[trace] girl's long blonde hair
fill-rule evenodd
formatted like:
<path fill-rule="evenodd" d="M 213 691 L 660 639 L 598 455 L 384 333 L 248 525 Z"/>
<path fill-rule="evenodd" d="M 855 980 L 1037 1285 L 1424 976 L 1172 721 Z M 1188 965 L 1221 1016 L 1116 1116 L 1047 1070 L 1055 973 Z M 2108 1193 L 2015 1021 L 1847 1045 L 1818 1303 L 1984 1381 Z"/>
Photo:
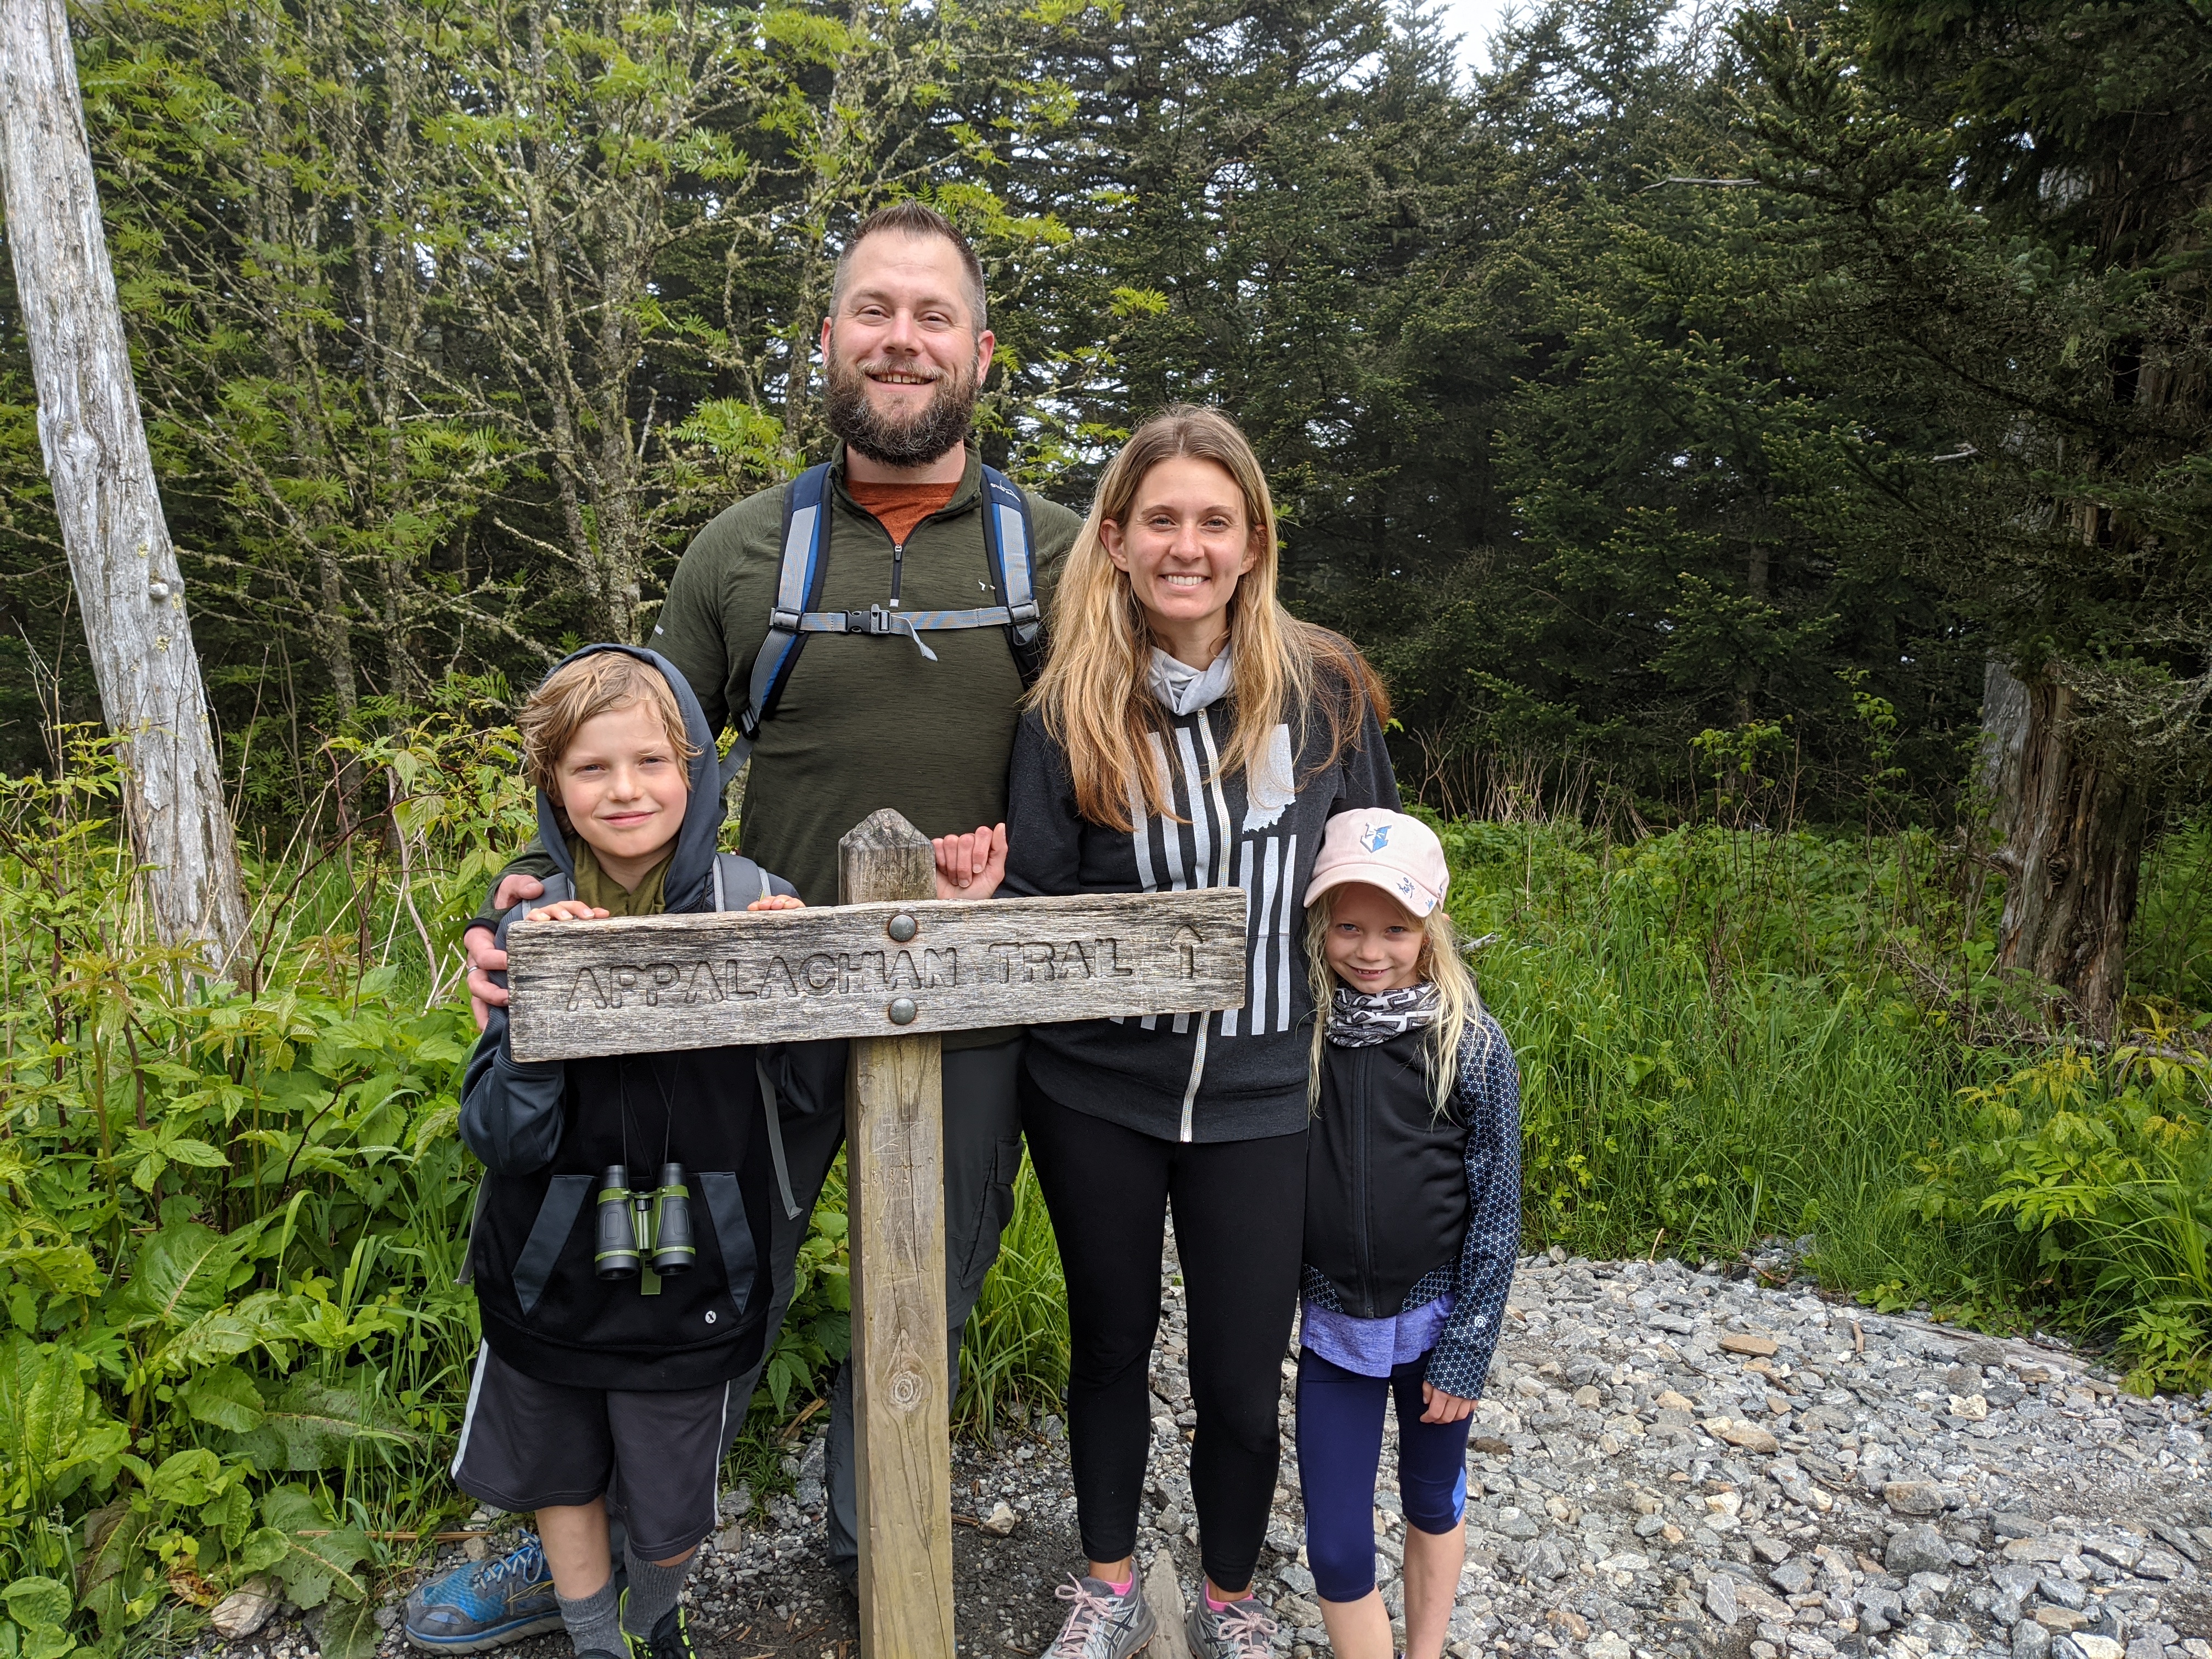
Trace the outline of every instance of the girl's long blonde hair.
<path fill-rule="evenodd" d="M 1152 761 L 1152 741 L 1166 731 L 1167 714 L 1146 687 L 1152 639 L 1143 611 L 1127 579 L 1109 557 L 1100 529 L 1106 521 L 1127 527 L 1143 479 L 1160 462 L 1184 455 L 1222 466 L 1239 487 L 1258 557 L 1238 583 L 1227 615 L 1234 727 L 1221 759 L 1224 775 L 1243 769 L 1249 775 L 1263 759 L 1273 726 L 1287 720 L 1298 728 L 1296 749 L 1304 750 L 1305 722 L 1316 716 L 1327 723 L 1329 745 L 1316 772 L 1333 764 L 1357 738 L 1366 710 L 1388 721 L 1388 694 L 1358 649 L 1341 636 L 1291 617 L 1278 599 L 1279 550 L 1275 511 L 1259 460 L 1235 422 L 1216 410 L 1180 404 L 1165 409 L 1139 427 L 1108 467 L 1058 584 L 1050 617 L 1051 655 L 1030 698 L 1067 758 L 1079 812 L 1094 823 L 1123 831 L 1134 828 L 1136 803 L 1146 815 L 1174 816 L 1170 786 Z"/>
<path fill-rule="evenodd" d="M 1457 932 L 1441 902 L 1419 921 L 1424 938 L 1416 963 L 1417 978 L 1437 987 L 1439 1000 L 1437 1018 L 1429 1028 L 1425 1053 L 1434 1111 L 1439 1116 L 1446 1112 L 1457 1082 L 1460 1050 L 1468 1029 L 1484 1020 L 1484 1010 L 1476 981 L 1462 955 Z M 1310 1067 L 1310 1109 L 1318 1108 L 1328 1020 L 1339 980 L 1327 961 L 1325 947 L 1335 898 L 1345 888 L 1341 885 L 1325 890 L 1309 908 L 1306 945 L 1315 1024 Z"/>

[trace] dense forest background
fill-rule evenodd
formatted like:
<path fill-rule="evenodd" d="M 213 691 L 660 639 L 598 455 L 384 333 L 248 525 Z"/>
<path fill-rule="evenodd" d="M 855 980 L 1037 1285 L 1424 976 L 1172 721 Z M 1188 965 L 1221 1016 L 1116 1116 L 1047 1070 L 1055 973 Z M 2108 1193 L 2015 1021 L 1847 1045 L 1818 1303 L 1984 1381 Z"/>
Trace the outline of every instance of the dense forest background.
<path fill-rule="evenodd" d="M 1077 507 L 1122 432 L 1170 398 L 1218 403 L 1253 434 L 1282 506 L 1293 604 L 1358 640 L 1389 680 L 1400 778 L 1444 832 L 1457 918 L 1522 1066 L 1528 1243 L 1722 1263 L 1779 1232 L 1830 1293 L 2101 1346 L 2137 1389 L 2212 1388 L 2212 16 L 2197 0 L 1857 0 L 1712 10 L 1632 0 L 1529 4 L 1470 77 L 1431 15 L 1368 0 L 104 0 L 74 18 L 88 134 L 138 382 L 244 853 L 245 938 L 216 979 L 197 943 L 156 936 L 45 475 L 16 295 L 0 274 L 0 1653 L 45 1659 L 190 1634 L 219 1599 L 260 1577 L 315 1616 L 325 1659 L 366 1659 L 379 1579 L 471 1509 L 443 1475 L 476 1334 L 458 1267 L 474 1176 L 453 1131 L 472 1027 L 459 998 L 458 928 L 530 823 L 507 723 L 518 690 L 577 641 L 642 636 L 689 535 L 824 451 L 814 349 L 835 252 L 863 213 L 919 194 L 967 227 L 987 261 L 999 353 L 981 418 L 988 458 Z M 958 1420 L 987 1434 L 1058 1408 L 1067 1333 L 1051 1231 L 1030 1178 L 967 1344 Z M 732 1474 L 769 1491 L 847 1338 L 842 1184 L 832 1182 Z"/>
<path fill-rule="evenodd" d="M 1170 398 L 1218 402 L 1251 428 L 1281 500 L 1301 607 L 1352 632 L 1384 666 L 1401 704 L 1402 771 L 1441 810 L 1473 809 L 1501 781 L 1589 772 L 1619 808 L 1671 823 L 1711 781 L 1694 744 L 1790 773 L 1801 811 L 1950 813 L 1967 784 L 1990 664 L 2094 698 L 2107 743 L 2148 763 L 2160 811 L 2202 775 L 2206 632 L 2203 17 L 2185 3 L 1805 5 L 1729 13 L 1629 0 L 1529 7 L 1470 80 L 1433 20 L 1371 0 L 724 6 L 627 0 L 244 6 L 115 0 L 79 20 L 88 121 L 169 515 L 245 822 L 293 823 L 315 793 L 313 736 L 392 719 L 465 677 L 499 698 L 579 638 L 639 635 L 689 535 L 721 507 L 823 451 L 813 345 L 840 234 L 882 201 L 918 192 L 956 215 L 986 252 L 1001 346 L 985 414 L 991 458 L 1078 507 L 1116 434 Z M 44 725 L 98 715 L 43 484 L 20 333 L 0 293 L 0 769 L 51 765 Z"/>

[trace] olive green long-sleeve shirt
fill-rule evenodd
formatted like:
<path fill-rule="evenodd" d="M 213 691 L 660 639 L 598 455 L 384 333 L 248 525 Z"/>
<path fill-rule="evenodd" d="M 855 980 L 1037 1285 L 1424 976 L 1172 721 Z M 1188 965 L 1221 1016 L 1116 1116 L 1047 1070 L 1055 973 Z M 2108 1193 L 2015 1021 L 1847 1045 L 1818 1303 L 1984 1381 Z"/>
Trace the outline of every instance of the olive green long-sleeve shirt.
<path fill-rule="evenodd" d="M 974 830 L 1005 818 L 1007 770 L 1024 690 L 1002 628 L 928 632 L 932 663 L 907 635 L 808 635 L 773 717 L 762 724 L 740 808 L 740 848 L 764 868 L 791 881 L 809 906 L 836 903 L 838 839 L 875 810 L 891 806 L 929 836 Z M 716 732 L 743 711 L 778 583 L 785 489 L 776 485 L 726 508 L 699 532 L 679 561 L 650 642 L 684 673 Z M 906 611 L 972 609 L 996 604 L 982 528 L 980 456 L 971 446 L 962 481 L 945 508 L 917 525 L 902 549 L 845 490 L 842 448 L 832 461 L 831 520 L 821 610 L 857 610 L 894 601 Z M 1041 605 L 1048 602 L 1081 520 L 1066 508 L 1030 492 L 1035 588 Z M 534 842 L 507 868 L 543 877 L 555 867 Z M 1003 1039 L 1003 1031 L 956 1036 L 953 1046 Z M 489 896 L 481 921 L 495 923 Z"/>

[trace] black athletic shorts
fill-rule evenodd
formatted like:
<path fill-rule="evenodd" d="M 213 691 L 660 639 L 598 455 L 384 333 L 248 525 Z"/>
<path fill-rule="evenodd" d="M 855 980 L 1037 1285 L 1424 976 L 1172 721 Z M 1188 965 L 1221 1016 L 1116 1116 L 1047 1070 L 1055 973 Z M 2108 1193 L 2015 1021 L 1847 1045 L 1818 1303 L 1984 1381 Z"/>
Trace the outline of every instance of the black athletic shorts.
<path fill-rule="evenodd" d="M 582 1504 L 605 1495 L 610 1512 L 626 1524 L 631 1553 L 642 1561 L 664 1561 L 696 1547 L 716 1526 L 719 1468 L 746 1406 L 729 1382 L 673 1392 L 629 1392 L 562 1386 L 527 1376 L 500 1358 L 487 1345 L 481 1348 L 451 1473 L 455 1484 L 471 1496 L 510 1513 Z"/>

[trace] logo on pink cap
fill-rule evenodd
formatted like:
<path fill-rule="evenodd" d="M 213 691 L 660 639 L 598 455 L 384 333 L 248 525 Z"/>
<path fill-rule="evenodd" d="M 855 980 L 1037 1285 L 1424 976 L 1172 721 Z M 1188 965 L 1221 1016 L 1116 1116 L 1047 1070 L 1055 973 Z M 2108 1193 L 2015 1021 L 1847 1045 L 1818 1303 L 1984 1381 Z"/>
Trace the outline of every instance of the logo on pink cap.
<path fill-rule="evenodd" d="M 1426 824 L 1409 815 L 1382 809 L 1358 809 L 1329 819 L 1304 902 L 1310 906 L 1321 893 L 1352 881 L 1374 886 L 1388 892 L 1415 916 L 1425 917 L 1442 902 L 1449 886 L 1449 869 L 1440 841 Z"/>

